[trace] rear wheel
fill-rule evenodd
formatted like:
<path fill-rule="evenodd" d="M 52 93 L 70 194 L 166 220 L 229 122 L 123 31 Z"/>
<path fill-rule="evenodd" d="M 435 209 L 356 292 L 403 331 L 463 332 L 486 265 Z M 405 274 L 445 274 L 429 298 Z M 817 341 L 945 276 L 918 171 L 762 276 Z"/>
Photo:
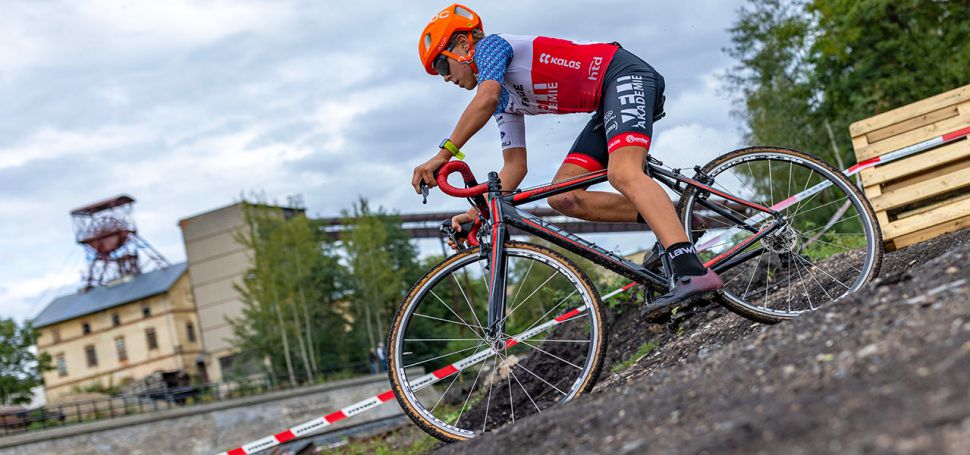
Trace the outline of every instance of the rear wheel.
<path fill-rule="evenodd" d="M 878 274 L 883 256 L 881 233 L 872 208 L 858 188 L 839 171 L 817 157 L 793 150 L 770 147 L 752 147 L 725 154 L 702 167 L 702 173 L 712 180 L 707 183 L 716 189 L 779 211 L 783 217 L 783 226 L 743 249 L 738 257 L 745 260 L 715 268 L 724 281 L 723 304 L 741 315 L 761 322 L 774 323 L 817 309 L 822 304 L 839 300 L 854 292 Z M 775 217 L 691 187 L 682 194 L 679 209 L 689 238 L 695 245 L 702 260 L 708 261 L 736 246 L 753 235 L 751 231 L 739 229 L 736 222 L 703 206 L 703 200 L 746 221 L 759 230 L 775 222 Z"/>
<path fill-rule="evenodd" d="M 590 279 L 572 262 L 548 248 L 522 242 L 508 242 L 506 248 L 508 264 L 506 295 L 505 332 L 492 339 L 485 336 L 483 322 L 487 321 L 487 257 L 480 255 L 478 246 L 445 259 L 414 285 L 393 319 L 388 341 L 388 371 L 394 393 L 405 412 L 421 429 L 446 442 L 461 441 L 572 399 L 592 388 L 600 371 L 606 349 L 606 321 L 599 296 Z"/>

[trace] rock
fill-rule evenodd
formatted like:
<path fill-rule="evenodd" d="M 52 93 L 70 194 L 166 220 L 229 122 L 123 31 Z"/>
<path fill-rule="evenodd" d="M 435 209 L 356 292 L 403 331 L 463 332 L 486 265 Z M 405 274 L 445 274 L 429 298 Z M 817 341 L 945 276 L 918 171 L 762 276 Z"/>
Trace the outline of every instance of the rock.
<path fill-rule="evenodd" d="M 864 358 L 874 354 L 878 351 L 878 347 L 874 344 L 870 344 L 857 351 L 857 356 L 860 358 Z"/>

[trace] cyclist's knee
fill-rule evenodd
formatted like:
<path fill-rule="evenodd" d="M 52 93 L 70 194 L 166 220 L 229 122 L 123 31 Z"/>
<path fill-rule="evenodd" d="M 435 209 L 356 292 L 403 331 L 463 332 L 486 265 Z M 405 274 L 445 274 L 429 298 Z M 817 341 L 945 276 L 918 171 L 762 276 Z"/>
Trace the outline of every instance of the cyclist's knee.
<path fill-rule="evenodd" d="M 578 193 L 581 191 L 573 191 L 565 193 L 559 194 L 550 197 L 548 201 L 550 206 L 555 210 L 565 215 L 575 217 L 577 213 L 581 210 L 582 202 L 582 197 Z"/>
<path fill-rule="evenodd" d="M 646 176 L 643 172 L 636 168 L 630 169 L 626 169 L 622 167 L 612 167 L 608 169 L 608 180 L 613 187 L 622 192 L 626 189 L 642 183 Z"/>

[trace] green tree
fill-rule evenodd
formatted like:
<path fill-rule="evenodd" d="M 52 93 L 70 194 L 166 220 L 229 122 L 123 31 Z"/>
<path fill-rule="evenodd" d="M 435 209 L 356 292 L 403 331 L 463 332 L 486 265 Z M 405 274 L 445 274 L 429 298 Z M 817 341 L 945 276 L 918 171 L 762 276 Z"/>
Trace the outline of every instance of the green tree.
<path fill-rule="evenodd" d="M 37 340 L 37 332 L 28 321 L 18 325 L 13 319 L 0 319 L 0 404 L 5 405 L 23 404 L 31 402 L 32 396 L 31 389 L 44 383 L 40 373 L 51 369 L 51 359 L 48 353 L 35 354 L 33 350 Z"/>
<path fill-rule="evenodd" d="M 387 333 L 387 323 L 406 292 L 422 273 L 417 266 L 417 251 L 400 225 L 400 218 L 379 208 L 375 212 L 362 197 L 350 210 L 344 212 L 344 224 L 348 228 L 341 234 L 349 270 L 348 281 L 355 325 L 363 328 L 368 345 L 372 347 L 385 338 Z M 362 356 L 367 352 L 363 349 Z"/>
<path fill-rule="evenodd" d="M 744 120 L 748 142 L 772 145 L 785 145 L 806 150 L 836 162 L 826 123 L 831 127 L 843 162 L 850 163 L 854 160 L 849 136 L 845 133 L 852 122 L 967 84 L 970 78 L 970 1 L 871 0 L 754 0 L 739 11 L 739 18 L 731 29 L 732 45 L 724 51 L 739 61 L 726 78 L 732 93 L 737 93 L 738 115 Z"/>
<path fill-rule="evenodd" d="M 967 84 L 970 79 L 970 5 L 968 1 L 868 0 L 754 0 L 739 11 L 739 18 L 731 29 L 732 45 L 724 51 L 739 61 L 726 78 L 731 93 L 736 93 L 737 114 L 744 122 L 748 143 L 786 146 L 813 153 L 839 166 L 847 166 L 855 161 L 847 129 L 852 122 Z M 753 172 L 748 183 L 764 194 L 769 193 L 767 176 Z M 820 224 L 831 215 L 832 210 L 813 212 Z"/>
<path fill-rule="evenodd" d="M 262 362 L 272 377 L 284 376 L 292 384 L 304 381 L 312 381 L 324 371 L 324 360 L 332 361 L 334 357 L 323 353 L 341 350 L 341 346 L 327 346 L 326 342 L 339 342 L 342 338 L 331 333 L 346 330 L 346 321 L 341 314 L 338 302 L 341 272 L 332 246 L 302 212 L 259 204 L 247 204 L 245 210 L 246 230 L 236 239 L 248 248 L 252 256 L 252 266 L 237 289 L 242 298 L 244 306 L 242 318 L 230 319 L 234 334 L 233 343 L 250 361 Z"/>

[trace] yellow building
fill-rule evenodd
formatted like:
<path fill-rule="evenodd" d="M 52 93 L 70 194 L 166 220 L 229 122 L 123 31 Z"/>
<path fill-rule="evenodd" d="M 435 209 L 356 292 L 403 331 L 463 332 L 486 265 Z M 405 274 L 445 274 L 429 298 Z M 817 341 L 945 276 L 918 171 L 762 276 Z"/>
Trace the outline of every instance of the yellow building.
<path fill-rule="evenodd" d="M 69 394 L 78 388 L 85 388 L 99 384 L 104 387 L 117 386 L 129 380 L 140 380 L 157 371 L 181 371 L 205 377 L 204 365 L 199 363 L 202 346 L 195 306 L 185 263 L 139 275 L 127 277 L 112 283 L 54 299 L 32 322 L 39 329 L 38 350 L 50 354 L 55 369 L 44 373 L 46 395 L 48 402 Z"/>

